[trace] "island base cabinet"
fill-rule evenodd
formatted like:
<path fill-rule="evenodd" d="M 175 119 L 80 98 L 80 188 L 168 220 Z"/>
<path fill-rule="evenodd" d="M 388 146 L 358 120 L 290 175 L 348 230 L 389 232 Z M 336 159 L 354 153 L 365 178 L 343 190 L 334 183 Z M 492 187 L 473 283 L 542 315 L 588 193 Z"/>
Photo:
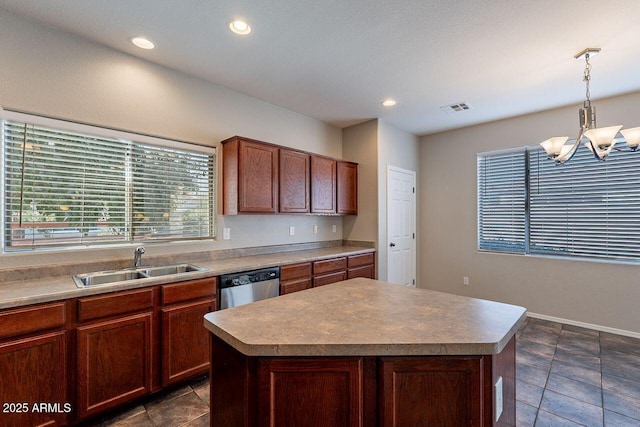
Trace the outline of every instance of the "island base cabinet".
<path fill-rule="evenodd" d="M 362 358 L 302 359 L 286 359 L 263 359 L 258 364 L 258 388 L 259 392 L 258 425 L 265 426 L 304 426 L 313 427 L 336 426 L 362 426 Z"/>
<path fill-rule="evenodd" d="M 78 414 L 80 418 L 85 418 L 151 392 L 151 351 L 152 339 L 151 335 L 152 313 L 143 313 L 123 318 L 80 327 L 77 332 L 78 350 L 77 372 L 78 378 Z"/>
<path fill-rule="evenodd" d="M 495 355 L 441 356 L 291 357 L 250 357 L 242 354 L 217 337 L 212 335 L 211 398 L 211 427 L 228 426 L 339 426 L 364 427 L 409 426 L 415 427 L 438 426 L 446 427 L 467 426 L 501 427 L 515 426 L 515 338 L 511 339 L 501 353 Z M 500 417 L 495 420 L 494 384 L 502 377 L 503 408 Z"/>
<path fill-rule="evenodd" d="M 481 357 L 468 358 L 381 358 L 382 395 L 381 412 L 381 426 L 386 427 L 411 426 L 482 426 L 481 414 L 482 384 L 480 373 L 483 360 Z"/>
<path fill-rule="evenodd" d="M 72 409 L 66 398 L 66 381 L 65 332 L 56 332 L 0 344 L 0 402 L 3 406 L 0 415 L 0 427 L 21 426 L 51 426 L 66 425 L 66 413 Z"/>

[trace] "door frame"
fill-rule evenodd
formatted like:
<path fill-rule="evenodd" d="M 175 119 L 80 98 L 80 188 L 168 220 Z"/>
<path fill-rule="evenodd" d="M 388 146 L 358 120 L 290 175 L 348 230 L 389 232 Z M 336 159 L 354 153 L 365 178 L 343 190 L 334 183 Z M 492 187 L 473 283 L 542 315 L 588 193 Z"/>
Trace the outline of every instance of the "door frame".
<path fill-rule="evenodd" d="M 385 251 L 387 278 L 389 281 L 390 252 L 388 247 L 390 240 L 390 220 L 391 192 L 390 177 L 392 171 L 407 174 L 413 176 L 413 186 L 414 190 L 413 205 L 413 229 L 416 237 L 413 240 L 413 270 L 412 274 L 414 278 L 414 282 L 413 286 L 417 287 L 417 202 L 417 176 L 416 171 L 406 169 L 390 165 L 387 165 L 386 190 L 386 222 Z"/>

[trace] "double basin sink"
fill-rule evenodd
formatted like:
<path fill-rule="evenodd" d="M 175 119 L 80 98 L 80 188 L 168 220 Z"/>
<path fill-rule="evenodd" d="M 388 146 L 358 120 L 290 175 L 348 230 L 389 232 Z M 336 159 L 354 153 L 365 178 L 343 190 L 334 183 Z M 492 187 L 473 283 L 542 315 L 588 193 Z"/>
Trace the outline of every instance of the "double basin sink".
<path fill-rule="evenodd" d="M 166 276 L 179 275 L 192 272 L 207 271 L 207 269 L 190 264 L 178 264 L 174 265 L 153 267 L 144 267 L 111 271 L 105 271 L 74 275 L 73 279 L 76 285 L 81 288 L 127 281 L 149 278 Z"/>

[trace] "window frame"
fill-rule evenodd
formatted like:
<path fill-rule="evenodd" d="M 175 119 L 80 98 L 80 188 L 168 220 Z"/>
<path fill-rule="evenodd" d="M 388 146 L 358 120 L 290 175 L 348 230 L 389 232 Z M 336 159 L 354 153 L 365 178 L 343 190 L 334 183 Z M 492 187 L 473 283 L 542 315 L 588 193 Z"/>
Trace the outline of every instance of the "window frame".
<path fill-rule="evenodd" d="M 548 234 L 556 234 L 557 230 L 542 232 L 542 239 L 532 233 L 532 228 L 551 227 L 548 223 L 549 219 L 557 216 L 552 212 L 548 213 L 544 211 L 545 202 L 552 206 L 556 206 L 563 200 L 567 199 L 567 222 L 576 219 L 584 221 L 580 214 L 587 207 L 607 214 L 614 211 L 618 216 L 616 220 L 599 220 L 611 227 L 633 220 L 640 221 L 640 214 L 635 215 L 633 208 L 634 201 L 640 198 L 640 187 L 633 195 L 633 200 L 620 206 L 608 201 L 609 196 L 612 200 L 619 189 L 613 184 L 620 181 L 620 170 L 626 166 L 623 162 L 629 162 L 628 158 L 618 158 L 623 165 L 614 164 L 617 156 L 639 156 L 632 161 L 640 165 L 640 153 L 626 153 L 612 152 L 607 164 L 603 164 L 588 154 L 585 147 L 579 147 L 580 152 L 567 165 L 556 165 L 547 158 L 540 146 L 536 145 L 504 150 L 477 153 L 477 236 L 476 247 L 480 253 L 497 253 L 576 260 L 640 264 L 640 251 L 624 251 L 624 243 L 607 244 L 607 249 L 598 249 L 602 244 L 596 237 L 603 232 L 604 228 L 586 232 L 585 236 L 579 236 L 583 241 L 580 252 L 573 249 L 574 243 L 566 243 L 566 247 L 553 251 L 539 242 Z M 514 152 L 524 154 L 523 168 L 525 173 L 524 202 L 520 207 L 525 216 L 524 240 L 525 251 L 512 251 L 484 245 L 480 235 L 482 223 L 480 162 L 482 158 Z M 532 194 L 534 184 L 532 180 L 539 176 L 546 178 L 552 176 L 552 171 L 560 171 L 556 168 L 575 168 L 585 164 L 585 169 L 571 172 L 577 175 L 581 173 L 591 174 L 587 179 L 598 174 L 605 175 L 612 181 L 599 182 L 601 187 L 606 187 L 608 191 L 598 197 L 603 201 L 588 206 L 584 203 L 576 204 L 576 200 L 583 196 L 571 196 L 574 191 L 573 184 L 585 182 L 567 172 L 568 177 L 564 183 L 569 185 L 566 189 L 562 188 L 559 196 Z M 575 230 L 569 225 L 565 230 L 567 242 L 573 242 Z M 622 239 L 613 231 L 606 234 L 607 242 L 617 242 Z M 626 145 L 623 139 L 619 138 L 616 146 L 626 150 Z M 610 169 L 597 170 L 599 166 Z M 551 198 L 560 197 L 560 202 Z M 635 234 L 640 235 L 640 226 Z M 610 172 L 608 170 L 616 171 L 616 175 Z M 531 214 L 537 208 L 536 215 Z M 618 214 L 622 208 L 622 215 Z M 541 165 L 547 170 L 542 170 Z"/>
<path fill-rule="evenodd" d="M 135 244 L 155 244 L 198 241 L 216 241 L 217 173 L 217 150 L 215 146 L 208 146 L 185 141 L 100 126 L 44 116 L 0 107 L 0 162 L 2 169 L 0 176 L 0 232 L 2 236 L 2 254 L 13 254 L 29 252 L 58 251 L 72 249 L 91 249 L 111 247 L 126 247 Z M 140 238 L 136 236 L 132 229 L 123 240 L 109 242 L 105 241 L 95 242 L 72 242 L 38 246 L 30 245 L 23 247 L 10 245 L 7 232 L 7 188 L 5 164 L 8 160 L 5 155 L 5 121 L 24 123 L 31 125 L 49 128 L 57 131 L 75 133 L 94 137 L 120 140 L 129 145 L 129 150 L 133 152 L 133 147 L 144 150 L 146 146 L 155 149 L 177 150 L 183 152 L 199 153 L 208 156 L 208 201 L 208 235 L 198 237 Z M 131 226 L 134 220 L 131 205 L 135 188 L 130 186 L 128 181 L 126 188 L 126 215 L 131 217 L 124 220 Z"/>

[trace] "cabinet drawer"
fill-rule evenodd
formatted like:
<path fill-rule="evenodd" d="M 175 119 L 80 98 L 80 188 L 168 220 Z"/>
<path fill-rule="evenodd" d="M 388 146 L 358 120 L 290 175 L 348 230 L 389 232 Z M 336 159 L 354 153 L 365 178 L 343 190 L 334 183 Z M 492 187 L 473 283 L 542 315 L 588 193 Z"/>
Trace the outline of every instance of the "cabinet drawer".
<path fill-rule="evenodd" d="M 306 279 L 302 279 L 289 281 L 285 282 L 281 282 L 280 288 L 280 294 L 283 295 L 312 288 L 312 279 L 307 277 Z"/>
<path fill-rule="evenodd" d="M 26 307 L 0 312 L 0 339 L 28 334 L 51 329 L 64 327 L 65 321 L 65 302 Z"/>
<path fill-rule="evenodd" d="M 312 276 L 312 266 L 310 262 L 306 263 L 303 263 L 284 266 L 280 267 L 280 277 L 281 281 L 285 281 L 295 279 L 306 278 Z"/>
<path fill-rule="evenodd" d="M 161 286 L 162 305 L 164 305 L 201 298 L 213 298 L 216 294 L 216 278 L 205 278 L 207 279 L 202 279 Z"/>
<path fill-rule="evenodd" d="M 127 291 L 92 297 L 82 298 L 78 299 L 78 321 L 83 322 L 90 320 L 148 309 L 152 309 L 154 304 L 153 297 L 153 288 L 145 289 L 131 291 Z"/>
<path fill-rule="evenodd" d="M 357 267 L 359 268 L 349 269 L 348 272 L 348 279 L 350 279 L 360 277 L 375 279 L 374 266 L 372 265 L 367 265 L 369 266 Z"/>
<path fill-rule="evenodd" d="M 341 281 L 346 280 L 347 276 L 346 270 L 341 272 L 333 273 L 321 276 L 314 277 L 313 282 L 313 286 L 316 287 L 326 285 L 337 282 Z"/>
<path fill-rule="evenodd" d="M 348 268 L 354 268 L 374 264 L 374 253 L 368 253 L 366 254 L 350 256 L 348 259 Z"/>
<path fill-rule="evenodd" d="M 341 270 L 345 270 L 347 267 L 347 261 L 346 257 L 337 258 L 314 262 L 313 267 L 314 275 L 322 274 L 336 271 Z"/>

